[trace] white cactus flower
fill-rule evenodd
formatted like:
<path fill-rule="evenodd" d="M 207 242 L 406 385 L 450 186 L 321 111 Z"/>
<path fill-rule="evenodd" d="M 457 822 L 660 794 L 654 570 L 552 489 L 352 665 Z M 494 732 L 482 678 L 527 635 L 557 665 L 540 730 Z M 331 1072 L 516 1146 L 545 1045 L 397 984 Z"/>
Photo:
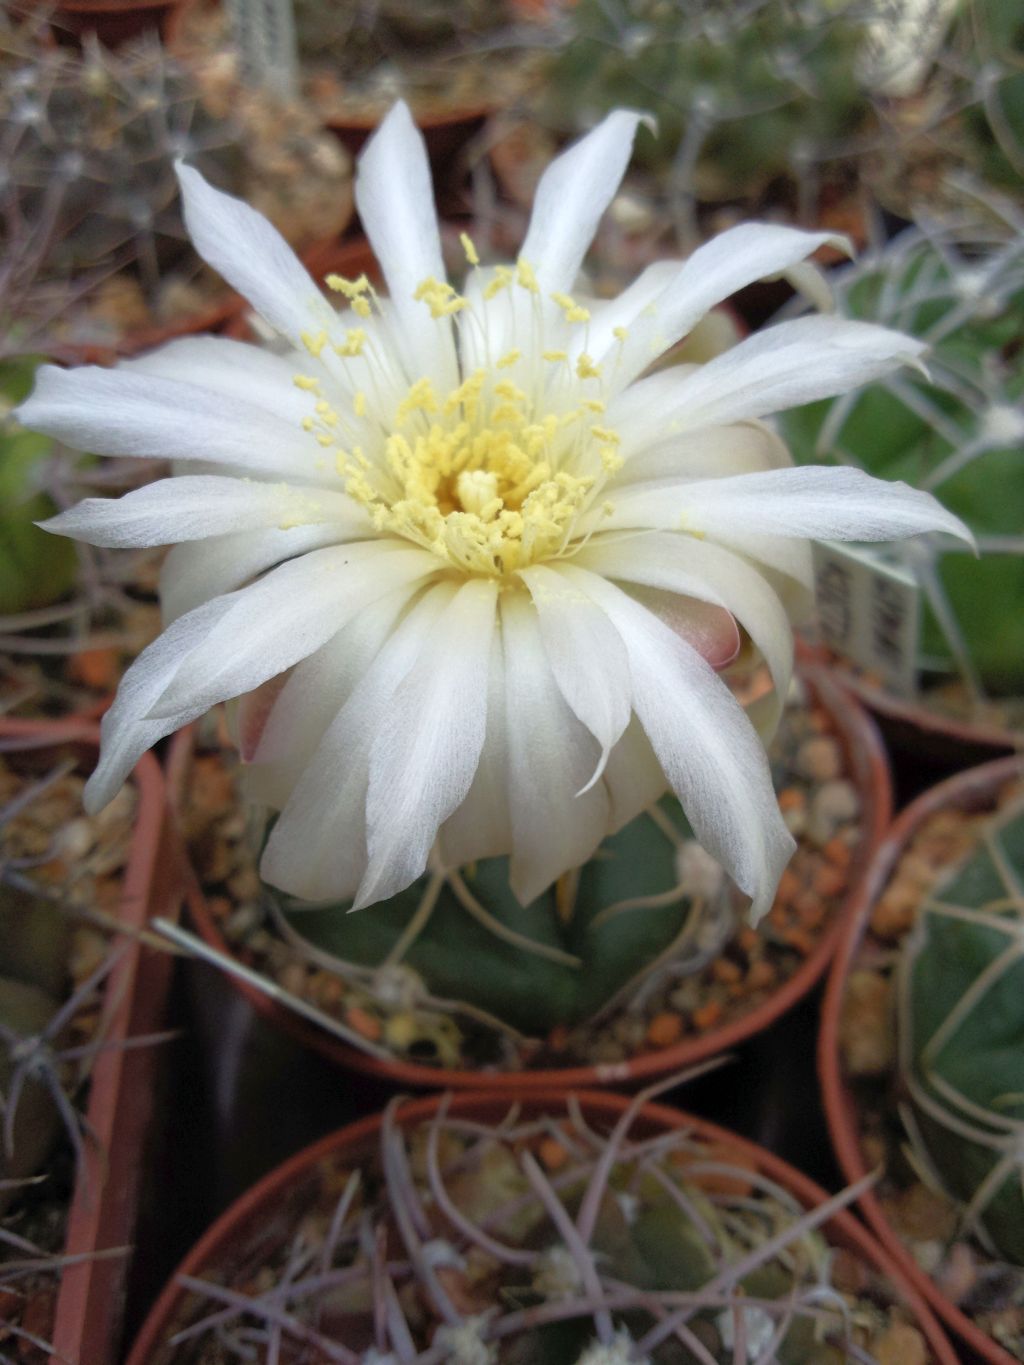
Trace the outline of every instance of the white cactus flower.
<path fill-rule="evenodd" d="M 640 115 L 620 110 L 553 162 L 542 179 L 522 254 L 515 265 L 483 267 L 467 237 L 468 280 L 461 295 L 445 279 L 424 145 L 404 104 L 397 104 L 366 148 L 357 173 L 357 206 L 389 288 L 383 298 L 364 280 L 329 279 L 346 306 L 335 312 L 274 229 L 254 211 L 181 168 L 187 227 L 199 251 L 293 348 L 285 358 L 226 338 L 185 338 L 111 370 L 42 368 L 20 421 L 86 450 L 191 462 L 191 469 L 114 500 L 90 499 L 46 523 L 52 530 L 108 547 L 175 543 L 162 574 L 166 630 L 129 669 L 103 725 L 103 755 L 86 791 L 90 810 L 107 803 L 145 748 L 225 699 L 242 698 L 238 728 L 254 797 L 280 812 L 261 860 L 266 880 L 297 896 L 369 904 L 398 892 L 422 873 L 433 848 L 447 865 L 508 853 L 512 888 L 524 905 L 671 786 L 704 845 L 764 912 L 794 846 L 777 809 L 762 741 L 716 670 L 736 656 L 745 629 L 785 695 L 792 661 L 791 619 L 809 601 L 811 538 L 882 540 L 938 529 L 968 534 L 931 496 L 845 468 L 793 468 L 780 440 L 759 420 L 776 410 L 847 391 L 918 357 L 918 342 L 874 325 L 815 317 L 777 324 L 703 365 L 642 374 L 721 300 L 753 280 L 789 270 L 832 237 L 779 226 L 743 224 L 701 247 L 684 263 L 655 263 L 615 300 L 583 303 L 569 294 L 592 236 L 622 177 Z"/>

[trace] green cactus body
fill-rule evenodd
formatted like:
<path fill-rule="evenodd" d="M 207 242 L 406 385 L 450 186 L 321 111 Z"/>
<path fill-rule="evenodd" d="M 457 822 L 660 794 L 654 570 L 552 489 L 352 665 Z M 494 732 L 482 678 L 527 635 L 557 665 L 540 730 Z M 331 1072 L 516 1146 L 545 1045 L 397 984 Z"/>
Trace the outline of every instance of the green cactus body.
<path fill-rule="evenodd" d="M 798 463 L 833 461 L 858 465 L 872 474 L 929 489 L 976 532 L 982 556 L 937 547 L 931 559 L 921 557 L 922 546 L 909 550 L 905 561 L 919 573 L 925 600 L 920 663 L 924 683 L 960 675 L 976 704 L 987 697 L 1024 695 L 1024 614 L 1017 609 L 1024 596 L 1024 457 L 1024 377 L 1017 352 L 1024 329 L 1024 258 L 1018 241 L 994 250 L 954 239 L 929 239 L 913 230 L 838 279 L 841 313 L 899 328 L 931 342 L 928 375 L 901 374 L 845 399 L 812 404 L 780 418 L 782 431 Z"/>
<path fill-rule="evenodd" d="M 675 851 L 689 833 L 677 801 L 667 797 L 658 809 L 659 819 L 645 814 L 605 841 L 599 853 L 576 874 L 570 874 L 524 909 L 510 890 L 507 858 L 488 859 L 445 879 L 438 892 L 429 874 L 369 914 L 349 914 L 340 906 L 308 908 L 282 897 L 280 905 L 286 924 L 305 942 L 343 962 L 376 967 L 392 959 L 400 944 L 408 944 L 400 958 L 419 975 L 432 995 L 469 1004 L 527 1035 L 539 1037 L 558 1024 L 570 1026 L 593 1015 L 666 953 L 693 947 L 707 918 L 679 880 Z"/>
<path fill-rule="evenodd" d="M 902 950 L 898 996 L 901 1081 L 909 1103 L 909 1129 L 914 1146 L 950 1192 L 966 1206 L 965 1220 L 1001 1257 L 1024 1266 L 1024 951 L 1024 801 L 1018 798 L 984 827 L 979 846 L 932 893 Z"/>
<path fill-rule="evenodd" d="M 37 361 L 27 358 L 0 363 L 0 615 L 11 615 L 52 604 L 65 595 L 73 585 L 78 561 L 73 542 L 58 542 L 33 524 L 55 514 L 58 508 L 42 488 L 42 477 L 53 453 L 50 439 L 24 430 L 6 414 L 30 392 Z"/>
<path fill-rule="evenodd" d="M 756 195 L 776 176 L 792 172 L 803 155 L 850 138 L 870 107 L 856 79 L 856 55 L 862 41 L 862 30 L 853 19 L 787 3 L 758 6 L 701 3 L 685 6 L 661 0 L 581 0 L 565 17 L 565 42 L 554 59 L 546 84 L 547 116 L 572 128 L 618 106 L 648 109 L 659 119 L 656 139 L 640 139 L 637 156 L 655 168 L 669 164 L 687 138 L 700 138 L 694 188 L 701 199 L 712 200 Z"/>

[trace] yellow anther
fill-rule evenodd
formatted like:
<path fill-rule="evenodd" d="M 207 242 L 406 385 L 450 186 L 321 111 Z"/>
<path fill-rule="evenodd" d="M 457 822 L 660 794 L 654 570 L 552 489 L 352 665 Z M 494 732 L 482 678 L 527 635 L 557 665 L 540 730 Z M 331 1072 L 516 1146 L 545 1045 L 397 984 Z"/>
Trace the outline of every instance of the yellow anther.
<path fill-rule="evenodd" d="M 412 385 L 403 401 L 399 404 L 396 414 L 396 424 L 400 426 L 415 412 L 432 413 L 439 409 L 430 378 L 422 378 Z"/>
<path fill-rule="evenodd" d="M 521 256 L 516 265 L 516 279 L 518 284 L 527 291 L 535 295 L 540 293 L 540 287 L 533 266 Z"/>
<path fill-rule="evenodd" d="M 586 353 L 581 353 L 576 364 L 576 374 L 581 379 L 599 379 L 601 374 L 600 369 L 593 361 L 591 357 Z"/>
<path fill-rule="evenodd" d="M 315 358 L 319 357 L 328 339 L 328 335 L 325 329 L 314 335 L 315 334 L 305 331 L 301 333 L 301 341 L 308 352 Z"/>
<path fill-rule="evenodd" d="M 627 340 L 628 332 L 626 328 L 622 326 L 618 326 L 613 329 L 613 335 L 620 343 L 624 343 Z"/>
<path fill-rule="evenodd" d="M 367 402 L 365 393 L 361 391 L 357 391 L 353 400 L 353 408 L 355 415 L 361 418 L 365 416 L 367 409 Z"/>
<path fill-rule="evenodd" d="M 602 426 L 594 425 L 591 429 L 592 434 L 599 440 L 616 446 L 621 444 L 621 438 L 617 432 L 611 429 Z"/>
<path fill-rule="evenodd" d="M 368 336 L 363 328 L 346 329 L 346 339 L 344 345 L 334 347 L 335 352 L 340 356 L 351 357 L 361 356 Z"/>
<path fill-rule="evenodd" d="M 596 399 L 585 399 L 582 406 L 589 411 L 599 414 L 603 414 L 606 410 L 606 404 L 602 400 Z"/>
<path fill-rule="evenodd" d="M 319 381 L 313 377 L 300 374 L 296 374 L 293 378 L 293 383 L 300 389 L 307 392 L 318 392 L 319 388 Z"/>
<path fill-rule="evenodd" d="M 304 431 L 311 432 L 314 426 L 314 419 L 308 416 L 303 418 L 301 424 Z"/>
<path fill-rule="evenodd" d="M 480 262 L 479 254 L 472 240 L 467 233 L 462 232 L 459 239 L 468 262 L 471 266 L 478 266 Z"/>
<path fill-rule="evenodd" d="M 503 381 L 495 386 L 495 393 L 499 396 L 513 403 L 523 403 L 526 398 L 525 392 L 514 384 L 509 381 Z"/>
<path fill-rule="evenodd" d="M 512 349 L 496 362 L 496 368 L 500 370 L 509 368 L 514 365 L 521 359 L 522 353 L 519 349 Z"/>
<path fill-rule="evenodd" d="M 485 288 L 483 298 L 489 301 L 511 284 L 513 277 L 513 272 L 508 266 L 494 266 L 494 276 Z"/>
<path fill-rule="evenodd" d="M 355 280 L 349 280 L 337 274 L 331 274 L 327 275 L 325 282 L 332 291 L 340 293 L 350 300 L 354 300 L 369 290 L 369 281 L 365 273 Z"/>
<path fill-rule="evenodd" d="M 334 439 L 329 433 L 319 433 L 316 437 L 317 442 L 324 448 L 329 447 L 334 444 Z"/>
<path fill-rule="evenodd" d="M 368 299 L 360 296 L 353 299 L 352 304 L 353 311 L 361 318 L 369 318 L 372 310 Z"/>
<path fill-rule="evenodd" d="M 542 358 L 546 361 L 555 363 L 558 362 L 565 362 L 568 358 L 568 353 L 564 350 L 546 350 L 542 352 Z"/>

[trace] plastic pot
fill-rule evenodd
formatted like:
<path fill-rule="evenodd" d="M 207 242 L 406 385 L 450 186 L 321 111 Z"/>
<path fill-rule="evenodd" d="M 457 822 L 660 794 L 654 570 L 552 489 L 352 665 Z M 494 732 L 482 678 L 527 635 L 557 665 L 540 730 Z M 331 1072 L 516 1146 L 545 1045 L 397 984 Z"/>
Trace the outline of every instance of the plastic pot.
<path fill-rule="evenodd" d="M 837 1159 L 847 1179 L 853 1182 L 868 1173 L 858 1136 L 859 1130 L 855 1100 L 843 1074 L 839 1043 L 840 1023 L 847 982 L 869 928 L 870 913 L 915 835 L 930 817 L 947 808 L 977 811 L 992 805 L 999 787 L 1015 777 L 1024 777 L 1024 757 L 1009 757 L 958 774 L 928 790 L 901 813 L 878 850 L 858 890 L 836 954 L 825 995 L 818 1051 L 818 1068 L 828 1126 Z M 977 1326 L 944 1294 L 920 1267 L 889 1221 L 877 1196 L 871 1191 L 861 1196 L 859 1204 L 878 1239 L 899 1266 L 904 1275 L 927 1300 L 945 1322 L 983 1360 L 994 1365 L 1016 1365 L 1015 1359 Z"/>
<path fill-rule="evenodd" d="M 122 1048 L 116 1045 L 130 1038 L 155 1032 L 162 1026 L 173 959 L 170 954 L 148 947 L 135 934 L 144 929 L 151 914 L 176 917 L 181 899 L 182 852 L 167 818 L 166 791 L 158 763 L 149 753 L 139 761 L 132 778 L 139 797 L 132 840 L 117 915 L 126 930 L 125 948 L 106 981 L 104 1006 L 109 1022 L 104 1037 L 112 1045 L 98 1052 L 92 1068 L 86 1117 L 90 1138 L 84 1143 L 85 1161 L 78 1175 L 67 1221 L 64 1256 L 80 1258 L 62 1271 L 52 1339 L 54 1361 L 109 1365 L 117 1358 L 129 1256 L 92 1259 L 98 1252 L 132 1245 L 146 1138 L 152 1120 L 154 1076 L 160 1063 L 159 1047 Z M 0 742 L 13 749 L 77 751 L 86 769 L 95 765 L 99 743 L 97 727 L 72 719 L 55 723 L 0 719 Z"/>
<path fill-rule="evenodd" d="M 381 1117 L 374 1115 L 334 1132 L 291 1158 L 246 1192 L 215 1222 L 186 1257 L 153 1306 L 131 1350 L 126 1365 L 152 1365 L 163 1342 L 171 1335 L 189 1292 L 179 1284 L 179 1276 L 203 1277 L 226 1251 L 234 1252 L 272 1223 L 274 1208 L 315 1176 L 318 1165 L 328 1157 L 350 1169 L 368 1158 L 378 1147 Z M 737 1163 L 755 1170 L 777 1183 L 809 1210 L 828 1200 L 826 1192 L 770 1152 L 700 1118 L 660 1104 L 649 1103 L 642 1106 L 629 1132 L 640 1137 L 685 1129 L 720 1152 L 735 1153 Z M 857 1253 L 885 1276 L 923 1335 L 937 1365 L 955 1365 L 957 1358 L 921 1295 L 904 1278 L 888 1255 L 849 1213 L 841 1210 L 822 1229 L 829 1242 Z M 488 1092 L 471 1095 L 426 1097 L 403 1102 L 399 1117 L 404 1125 L 431 1119 L 446 1100 L 453 1116 L 493 1124 L 508 1112 L 510 1100 L 507 1094 Z M 586 1121 L 596 1128 L 608 1131 L 629 1106 L 628 1098 L 612 1093 L 580 1091 L 575 1096 Z M 523 1104 L 520 1117 L 529 1118 L 546 1112 L 558 1116 L 566 1114 L 566 1090 L 534 1094 Z"/>
<path fill-rule="evenodd" d="M 764 1030 L 806 994 L 824 974 L 852 912 L 859 903 L 859 884 L 891 818 L 891 783 L 886 755 L 875 727 L 862 708 L 823 671 L 807 667 L 801 675 L 817 699 L 830 713 L 861 803 L 862 836 L 851 864 L 849 888 L 832 922 L 794 973 L 773 993 L 747 1013 L 695 1037 L 685 1038 L 667 1047 L 649 1050 L 623 1062 L 507 1072 L 442 1069 L 399 1059 L 381 1059 L 356 1050 L 269 997 L 257 987 L 231 974 L 232 983 L 246 998 L 255 1011 L 337 1064 L 407 1087 L 486 1090 L 520 1095 L 560 1087 L 630 1086 L 673 1073 L 728 1050 Z M 186 897 L 191 922 L 208 945 L 222 954 L 231 954 L 195 875 L 189 872 Z M 186 730 L 174 740 L 167 775 L 173 803 L 181 808 L 192 749 L 192 734 Z"/>
<path fill-rule="evenodd" d="M 63 45 L 79 47 L 85 35 L 93 34 L 107 47 L 115 48 L 143 34 L 154 31 L 163 39 L 167 38 L 173 14 L 191 4 L 194 0 L 57 0 L 56 4 L 46 6 L 52 10 L 51 28 L 57 41 Z"/>

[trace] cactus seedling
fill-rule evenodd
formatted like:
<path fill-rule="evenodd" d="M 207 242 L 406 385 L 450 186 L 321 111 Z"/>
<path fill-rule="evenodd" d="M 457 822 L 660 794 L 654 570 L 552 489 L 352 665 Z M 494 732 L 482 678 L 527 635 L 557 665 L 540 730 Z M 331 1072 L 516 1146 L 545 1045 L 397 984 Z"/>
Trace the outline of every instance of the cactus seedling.
<path fill-rule="evenodd" d="M 1021 527 L 1024 523 L 1024 379 L 1018 353 L 1024 322 L 1024 235 L 913 228 L 836 278 L 840 311 L 850 316 L 893 324 L 929 342 L 928 375 L 902 374 L 845 397 L 795 410 L 782 419 L 783 430 L 796 459 L 803 464 L 828 459 L 924 487 L 966 520 L 977 536 L 981 559 L 918 541 L 906 556 L 898 549 L 895 556 L 918 576 L 926 605 L 919 663 L 922 684 L 942 686 L 957 679 L 968 709 L 978 712 L 990 698 L 1024 695 L 1024 617 L 1017 607 L 1024 595 Z"/>
<path fill-rule="evenodd" d="M 924 1341 L 887 1305 L 877 1281 L 859 1295 L 844 1291 L 849 1261 L 834 1257 L 817 1229 L 855 1193 L 850 1190 L 807 1213 L 745 1155 L 678 1130 L 633 1132 L 643 1096 L 613 1122 L 572 1098 L 524 1117 L 500 1107 L 465 1115 L 442 1098 L 419 1123 L 404 1114 L 401 1099 L 388 1106 L 375 1145 L 339 1151 L 304 1170 L 232 1235 L 228 1256 L 181 1280 L 189 1296 L 153 1357 L 153 1365 L 208 1365 L 215 1361 L 312 1357 L 353 1365 L 402 1359 L 410 1365 L 660 1365 L 776 1359 L 788 1365 L 830 1365 L 881 1358 L 888 1334 L 909 1333 L 924 1358 Z"/>
<path fill-rule="evenodd" d="M 907 1101 L 904 1111 L 913 1146 L 924 1164 L 962 1205 L 965 1230 L 973 1232 L 1001 1258 L 1024 1266 L 1024 877 L 1024 801 L 1018 796 L 983 826 L 978 845 L 931 893 L 901 951 L 898 999 L 900 1077 Z"/>

